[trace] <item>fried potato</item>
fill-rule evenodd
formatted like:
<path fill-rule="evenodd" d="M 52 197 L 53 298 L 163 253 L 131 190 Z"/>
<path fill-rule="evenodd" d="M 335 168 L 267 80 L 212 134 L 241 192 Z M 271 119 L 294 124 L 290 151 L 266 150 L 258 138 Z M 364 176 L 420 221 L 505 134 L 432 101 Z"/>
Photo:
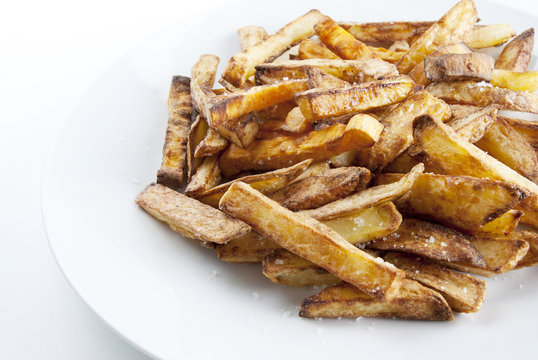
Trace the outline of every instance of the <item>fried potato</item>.
<path fill-rule="evenodd" d="M 279 103 L 275 105 L 255 112 L 256 116 L 262 124 L 262 130 L 265 123 L 273 120 L 284 121 L 291 110 L 297 106 L 294 100 L 290 100 L 290 101 Z"/>
<path fill-rule="evenodd" d="M 260 26 L 247 26 L 238 28 L 237 33 L 239 37 L 241 50 L 243 51 L 263 40 L 267 38 L 268 34 L 264 28 Z"/>
<path fill-rule="evenodd" d="M 515 207 L 524 196 L 523 192 L 513 185 L 500 181 L 496 181 L 489 179 L 466 176 L 451 176 L 426 173 L 419 176 L 410 189 L 395 202 L 398 209 L 405 215 L 422 218 L 435 221 L 463 232 L 472 234 L 482 231 L 483 226 Z M 402 174 L 381 174 L 376 177 L 374 185 L 390 184 L 401 179 Z"/>
<path fill-rule="evenodd" d="M 507 238 L 515 240 L 523 240 L 529 244 L 529 248 L 527 253 L 518 263 L 516 267 L 517 269 L 525 267 L 533 266 L 538 264 L 538 233 L 531 231 L 514 231 L 506 236 Z"/>
<path fill-rule="evenodd" d="M 415 181 L 424 170 L 423 164 L 418 164 L 407 174 L 398 181 L 390 184 L 372 187 L 347 197 L 325 205 L 316 209 L 302 211 L 301 214 L 312 217 L 318 220 L 329 220 L 352 214 L 364 209 L 386 202 L 391 201 L 401 196 L 412 187 Z"/>
<path fill-rule="evenodd" d="M 538 89 L 538 71 L 534 71 L 516 72 L 505 70 L 495 69 L 492 75 L 491 84 L 495 86 L 509 89 L 517 91 L 524 91 L 533 92 Z"/>
<path fill-rule="evenodd" d="M 489 55 L 478 53 L 469 53 L 467 54 L 445 54 L 433 57 L 426 57 L 424 60 L 424 73 L 427 79 L 431 81 L 447 81 L 462 80 L 491 81 L 493 73 L 494 59 Z"/>
<path fill-rule="evenodd" d="M 209 54 L 205 54 L 200 56 L 199 60 L 196 63 L 191 70 L 191 80 L 190 85 L 192 102 L 194 106 L 198 111 L 206 120 L 211 127 L 211 115 L 208 109 L 212 99 L 217 96 L 212 90 L 214 83 L 217 69 L 220 59 L 216 56 Z"/>
<path fill-rule="evenodd" d="M 195 120 L 191 125 L 188 135 L 187 142 L 187 182 L 189 182 L 196 171 L 199 168 L 203 161 L 203 158 L 194 158 L 195 150 L 205 137 L 208 131 L 208 124 L 202 116 L 198 115 Z"/>
<path fill-rule="evenodd" d="M 350 60 L 366 58 L 374 58 L 376 57 L 370 50 L 367 45 L 363 43 L 341 27 L 329 17 L 323 17 L 314 27 L 316 33 L 318 37 L 327 47 L 341 58 Z"/>
<path fill-rule="evenodd" d="M 277 202 L 281 205 L 293 211 L 304 210 L 319 207 L 331 202 L 347 196 L 357 191 L 363 190 L 367 185 L 370 179 L 370 171 L 364 168 L 358 167 L 347 167 L 343 168 L 337 168 L 328 170 L 320 174 L 302 180 L 289 185 L 270 195 L 269 197 Z"/>
<path fill-rule="evenodd" d="M 526 71 L 531 59 L 534 42 L 534 28 L 530 28 L 516 37 L 509 43 L 505 47 L 495 62 L 495 69 L 499 69 L 520 72 Z"/>
<path fill-rule="evenodd" d="M 479 311 L 484 299 L 486 290 L 486 281 L 442 267 L 429 260 L 413 255 L 395 252 L 389 252 L 382 257 L 386 260 L 405 272 L 407 278 L 417 281 L 423 285 L 441 293 L 453 311 L 467 313 L 471 313 Z"/>
<path fill-rule="evenodd" d="M 204 138 L 198 145 L 195 150 L 194 155 L 195 158 L 206 157 L 211 156 L 217 154 L 226 148 L 229 144 L 229 142 L 212 128 L 208 128 L 207 132 Z"/>
<path fill-rule="evenodd" d="M 299 59 L 303 60 L 310 59 L 341 59 L 341 58 L 325 46 L 321 44 L 308 39 L 304 39 L 300 44 L 298 50 L 298 55 Z"/>
<path fill-rule="evenodd" d="M 184 236 L 199 240 L 217 243 L 224 243 L 232 239 L 243 235 L 247 233 L 251 230 L 250 226 L 241 221 L 231 218 L 222 212 L 159 184 L 150 184 L 137 196 L 136 201 L 137 204 L 155 218 L 166 223 L 175 231 Z"/>
<path fill-rule="evenodd" d="M 380 22 L 366 23 L 344 22 L 340 22 L 337 24 L 353 35 L 357 39 L 363 42 L 376 44 L 377 43 L 391 43 L 396 41 L 407 40 L 411 32 L 417 29 L 423 29 L 425 30 L 435 23 L 430 21 L 431 22 Z"/>
<path fill-rule="evenodd" d="M 245 176 L 212 188 L 204 192 L 195 195 L 199 201 L 206 204 L 217 208 L 222 195 L 229 189 L 233 182 L 238 181 L 248 184 L 255 189 L 265 194 L 271 194 L 285 187 L 307 170 L 312 161 L 308 159 L 292 166 L 261 174 L 255 175 Z"/>
<path fill-rule="evenodd" d="M 168 101 L 168 105 L 169 115 L 163 151 L 163 157 L 161 166 L 157 173 L 157 182 L 173 189 L 178 189 L 182 184 L 186 161 L 187 143 L 189 128 L 192 112 L 192 107 L 190 93 L 190 78 L 181 76 L 174 76 L 171 84 Z"/>
<path fill-rule="evenodd" d="M 397 65 L 398 70 L 402 73 L 407 73 L 411 70 L 427 56 L 434 51 L 441 45 L 455 43 L 459 42 L 468 31 L 472 29 L 477 20 L 477 15 L 475 5 L 472 0 L 462 0 L 448 11 L 440 20 L 435 23 L 411 44 L 409 51 L 403 55 Z"/>
<path fill-rule="evenodd" d="M 405 218 L 396 232 L 381 239 L 375 240 L 366 244 L 366 247 L 381 250 L 391 250 L 411 253 L 434 259 L 472 265 L 479 267 L 485 267 L 485 263 L 480 254 L 469 241 L 469 237 L 453 230 L 440 225 L 412 218 Z"/>
<path fill-rule="evenodd" d="M 426 88 L 432 95 L 451 103 L 465 104 L 479 106 L 497 105 L 505 110 L 509 110 L 538 113 L 538 95 L 526 92 L 520 92 L 493 86 L 488 83 L 478 83 L 471 81 L 446 82 L 434 83 Z"/>
<path fill-rule="evenodd" d="M 215 155 L 205 158 L 190 180 L 185 190 L 185 194 L 192 197 L 196 197 L 197 195 L 206 191 L 218 185 L 221 179 L 221 171 L 219 167 L 218 161 L 218 157 Z"/>
<path fill-rule="evenodd" d="M 381 301 L 373 298 L 348 283 L 342 283 L 326 288 L 316 295 L 308 297 L 302 302 L 299 316 L 309 318 L 322 317 L 326 318 L 349 317 L 367 317 L 394 318 L 414 320 L 453 320 L 453 314 L 448 304 L 440 294 L 412 280 L 404 279 L 400 291 L 390 300 Z"/>
<path fill-rule="evenodd" d="M 474 49 L 478 49 L 502 45 L 516 35 L 515 30 L 508 24 L 494 24 L 490 25 L 478 25 L 474 26 L 473 30 L 466 34 L 463 38 L 463 42 L 470 47 Z"/>
<path fill-rule="evenodd" d="M 453 119 L 448 123 L 458 135 L 470 142 L 474 143 L 481 139 L 492 124 L 496 121 L 498 110 L 496 106 L 492 105 L 482 108 L 476 108 L 476 111 L 472 112 L 467 115 L 460 117 L 455 116 L 454 110 L 452 110 L 456 105 L 449 106 L 453 112 Z M 476 107 L 472 107 L 471 112 Z"/>
<path fill-rule="evenodd" d="M 252 231 L 244 235 L 233 239 L 223 244 L 217 244 L 216 247 L 217 255 L 220 260 L 233 263 L 254 263 L 261 262 L 265 256 L 277 249 L 281 248 L 280 246 L 256 232 Z"/>
<path fill-rule="evenodd" d="M 268 198 L 248 185 L 240 182 L 235 182 L 220 200 L 219 208 L 231 215 L 248 223 L 252 224 L 254 230 L 272 240 L 289 251 L 315 263 L 339 278 L 349 282 L 373 297 L 380 299 L 389 299 L 397 293 L 404 277 L 402 272 L 356 248 L 331 229 L 311 218 L 294 213 Z"/>
<path fill-rule="evenodd" d="M 510 126 L 526 139 L 528 143 L 536 149 L 538 149 L 538 123 L 537 121 L 517 119 L 513 118 L 503 117 L 497 117 L 507 122 Z"/>
<path fill-rule="evenodd" d="M 409 46 L 405 40 L 401 40 L 396 42 L 388 48 L 381 47 L 377 47 L 369 46 L 370 51 L 377 57 L 385 61 L 393 63 L 399 61 L 402 56 L 409 50 Z"/>
<path fill-rule="evenodd" d="M 330 88 L 347 86 L 351 85 L 349 83 L 325 72 L 317 68 L 311 67 L 305 68 L 305 73 L 307 77 L 307 82 L 310 89 L 321 88 Z"/>
<path fill-rule="evenodd" d="M 255 72 L 255 66 L 274 59 L 293 46 L 301 41 L 314 35 L 314 25 L 324 17 L 318 10 L 312 10 L 288 24 L 274 34 L 269 36 L 264 40 L 233 56 L 228 63 L 221 78 L 236 87 L 242 86 Z"/>
<path fill-rule="evenodd" d="M 479 232 L 479 234 L 486 236 L 505 235 L 514 231 L 517 227 L 520 219 L 523 214 L 521 211 L 512 209 L 508 211 L 502 215 L 491 221 L 483 225 Z"/>
<path fill-rule="evenodd" d="M 303 136 L 282 136 L 271 139 L 256 140 L 246 150 L 232 144 L 220 157 L 220 164 L 225 176 L 229 177 L 246 170 L 270 170 L 297 163 L 306 159 L 325 160 L 341 153 L 373 145 L 377 141 L 382 130 L 382 125 L 372 117 L 364 114 L 359 114 L 352 118 L 347 125 L 337 124 L 321 130 L 313 131 Z"/>
<path fill-rule="evenodd" d="M 322 119 L 354 113 L 374 108 L 396 103 L 406 98 L 413 89 L 414 85 L 411 79 L 404 77 L 399 77 L 385 80 L 381 80 L 349 86 L 342 88 L 320 89 L 312 89 L 295 95 L 295 99 L 306 119 L 312 122 Z"/>
<path fill-rule="evenodd" d="M 338 59 L 309 59 L 307 60 L 292 60 L 275 63 L 267 63 L 256 66 L 256 83 L 261 84 L 269 84 L 282 81 L 284 79 L 306 79 L 306 68 L 314 67 L 350 83 L 359 83 L 399 75 L 395 66 L 391 64 L 378 59 L 342 60 Z"/>

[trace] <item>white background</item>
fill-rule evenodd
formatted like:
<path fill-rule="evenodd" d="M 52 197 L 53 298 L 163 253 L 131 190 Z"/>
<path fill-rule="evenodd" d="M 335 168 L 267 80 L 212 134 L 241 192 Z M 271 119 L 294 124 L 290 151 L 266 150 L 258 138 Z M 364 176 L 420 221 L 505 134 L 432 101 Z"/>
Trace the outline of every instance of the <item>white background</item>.
<path fill-rule="evenodd" d="M 187 17 L 203 17 L 204 10 L 217 6 L 224 6 L 235 1 L 198 0 L 194 1 L 173 0 L 136 1 L 114 0 L 94 0 L 90 2 L 53 0 L 45 1 L 27 0 L 0 5 L 0 201 L 0 359 L 143 359 L 147 358 L 118 337 L 92 313 L 65 281 L 51 254 L 43 231 L 40 206 L 41 176 L 48 152 L 62 123 L 67 120 L 78 101 L 107 68 L 140 42 Z M 538 6 L 534 0 L 516 1 L 496 0 L 503 3 L 538 14 Z M 415 20 L 422 20 L 419 13 Z M 453 1 L 447 3 L 447 10 Z"/>

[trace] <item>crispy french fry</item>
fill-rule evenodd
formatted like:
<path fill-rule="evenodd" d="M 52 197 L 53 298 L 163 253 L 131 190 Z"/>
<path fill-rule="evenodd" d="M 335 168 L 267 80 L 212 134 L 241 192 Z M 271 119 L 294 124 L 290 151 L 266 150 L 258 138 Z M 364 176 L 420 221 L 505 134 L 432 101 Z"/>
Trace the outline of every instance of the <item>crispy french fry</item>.
<path fill-rule="evenodd" d="M 403 55 L 397 65 L 398 70 L 402 73 L 407 73 L 411 70 L 427 56 L 434 51 L 441 45 L 454 43 L 458 42 L 462 39 L 466 32 L 472 29 L 477 20 L 477 15 L 474 1 L 470 0 L 462 0 L 448 11 L 443 17 L 429 28 L 416 40 L 411 45 L 409 51 Z"/>
<path fill-rule="evenodd" d="M 350 284 L 344 283 L 326 288 L 316 295 L 306 298 L 301 305 L 300 316 L 308 318 L 323 317 L 327 318 L 346 317 L 369 317 L 392 318 L 415 320 L 434 320 L 438 321 L 453 320 L 453 314 L 448 304 L 440 294 L 412 280 L 404 279 L 401 289 L 391 300 L 380 301 L 374 299 Z"/>
<path fill-rule="evenodd" d="M 353 85 L 342 88 L 320 89 L 312 89 L 295 95 L 295 99 L 306 119 L 312 122 L 322 119 L 354 113 L 395 103 L 405 99 L 412 90 L 414 86 L 413 81 L 407 77 L 399 77 L 391 79 L 374 81 L 357 85 Z"/>
<path fill-rule="evenodd" d="M 468 116 L 482 109 L 482 107 L 475 106 L 471 105 L 453 104 L 449 104 L 450 109 L 452 113 L 452 116 L 453 120 L 454 120 Z"/>
<path fill-rule="evenodd" d="M 312 217 L 318 220 L 328 220 L 338 218 L 347 215 L 355 213 L 366 208 L 380 204 L 384 202 L 391 201 L 401 196 L 412 187 L 415 181 L 424 170 L 423 164 L 418 164 L 407 174 L 398 181 L 390 184 L 372 187 L 347 197 L 325 205 L 316 209 L 302 211 L 301 214 Z"/>
<path fill-rule="evenodd" d="M 518 262 L 516 267 L 517 269 L 525 267 L 533 266 L 538 264 L 538 233 L 531 231 L 515 231 L 505 236 L 508 238 L 514 240 L 523 240 L 529 244 L 529 248 L 527 254 Z"/>
<path fill-rule="evenodd" d="M 382 125 L 372 117 L 364 114 L 360 114 L 353 117 L 347 125 L 337 124 L 321 130 L 313 131 L 304 136 L 299 137 L 283 136 L 270 139 L 256 140 L 246 150 L 232 144 L 220 157 L 220 162 L 224 175 L 228 177 L 246 170 L 270 170 L 297 163 L 306 159 L 311 159 L 315 161 L 328 159 L 343 152 L 356 150 L 362 147 L 372 146 L 377 140 L 382 130 Z"/>
<path fill-rule="evenodd" d="M 280 103 L 275 105 L 256 112 L 256 116 L 262 123 L 262 130 L 264 123 L 270 121 L 276 120 L 280 121 L 284 121 L 291 110 L 297 106 L 294 100 L 291 100 L 286 102 Z"/>
<path fill-rule="evenodd" d="M 252 231 L 244 235 L 233 239 L 223 244 L 217 244 L 216 247 L 217 255 L 220 260 L 233 263 L 254 263 L 261 262 L 265 256 L 269 254 L 273 251 L 281 248 L 280 246 L 256 232 Z"/>
<path fill-rule="evenodd" d="M 456 117 L 453 110 L 453 119 L 448 123 L 454 130 L 460 136 L 472 143 L 474 143 L 481 139 L 489 128 L 496 120 L 498 108 L 492 105 L 491 105 L 481 109 L 475 108 L 478 110 L 461 117 Z M 449 108 L 453 109 L 457 105 L 453 105 Z M 471 112 L 475 107 L 472 107 Z"/>
<path fill-rule="evenodd" d="M 329 74 L 351 83 L 359 83 L 397 75 L 396 66 L 378 59 L 345 60 L 337 59 L 308 59 L 306 60 L 292 60 L 275 63 L 267 63 L 256 66 L 256 83 L 261 84 L 269 84 L 282 81 L 284 79 L 306 79 L 305 69 L 309 67 L 315 67 Z"/>
<path fill-rule="evenodd" d="M 485 267 L 485 263 L 480 254 L 469 241 L 469 237 L 443 226 L 412 218 L 406 218 L 402 223 L 396 232 L 383 238 L 367 243 L 366 247 L 382 250 L 391 250 L 411 253 L 434 259 L 470 265 L 480 267 Z"/>
<path fill-rule="evenodd" d="M 477 233 L 482 231 L 483 226 L 515 207 L 524 196 L 523 192 L 513 185 L 501 181 L 467 176 L 451 176 L 426 173 L 419 176 L 410 189 L 395 202 L 398 209 L 405 215 L 432 220 L 466 233 Z M 389 184 L 401 179 L 402 174 L 381 174 L 375 178 L 375 185 Z"/>
<path fill-rule="evenodd" d="M 298 55 L 299 59 L 303 60 L 310 59 L 341 59 L 341 58 L 325 46 L 321 44 L 308 39 L 306 39 L 300 42 L 298 51 Z"/>
<path fill-rule="evenodd" d="M 476 49 L 484 48 L 502 45 L 512 38 L 516 34 L 514 29 L 508 24 L 494 24 L 492 25 L 478 25 L 474 26 L 473 30 L 466 34 L 463 38 L 463 42 L 471 48 Z"/>
<path fill-rule="evenodd" d="M 208 124 L 202 116 L 198 115 L 195 120 L 191 125 L 188 135 L 187 142 L 187 182 L 190 182 L 192 177 L 203 162 L 203 158 L 194 158 L 195 150 L 201 142 L 205 137 L 208 131 Z"/>
<path fill-rule="evenodd" d="M 196 197 L 197 195 L 206 191 L 218 185 L 221 179 L 221 171 L 219 167 L 218 160 L 217 156 L 213 155 L 205 158 L 190 180 L 185 190 L 185 194 L 192 197 Z"/>
<path fill-rule="evenodd" d="M 356 156 L 356 151 L 349 151 L 330 158 L 330 162 L 333 167 L 344 167 L 351 166 L 353 163 Z"/>
<path fill-rule="evenodd" d="M 488 83 L 478 83 L 471 81 L 458 81 L 454 82 L 447 82 L 433 83 L 426 88 L 432 95 L 451 103 L 465 104 L 479 106 L 497 105 L 503 109 L 535 113 L 538 113 L 538 95 L 526 92 L 520 92 L 508 89 L 493 86 Z"/>
<path fill-rule="evenodd" d="M 247 233 L 251 230 L 249 226 L 243 222 L 232 218 L 220 211 L 197 201 L 159 184 L 150 184 L 137 196 L 136 201 L 137 204 L 155 218 L 166 223 L 175 231 L 184 236 L 195 239 L 217 243 L 224 243 Z"/>
<path fill-rule="evenodd" d="M 520 219 L 523 214 L 521 211 L 512 209 L 508 211 L 502 215 L 491 221 L 483 225 L 479 232 L 479 234 L 486 236 L 505 235 L 514 231 L 517 227 Z"/>
<path fill-rule="evenodd" d="M 308 67 L 304 70 L 307 77 L 308 85 L 310 89 L 319 88 L 328 88 L 341 87 L 350 85 L 349 83 L 325 72 L 317 68 L 312 67 Z"/>
<path fill-rule="evenodd" d="M 489 55 L 478 53 L 469 53 L 467 54 L 447 54 L 431 57 L 427 56 L 424 60 L 424 73 L 427 79 L 431 81 L 445 81 L 462 80 L 491 81 L 493 73 L 494 59 Z"/>
<path fill-rule="evenodd" d="M 238 28 L 237 33 L 239 37 L 241 50 L 243 51 L 263 40 L 267 38 L 267 32 L 263 27 L 259 26 L 247 26 Z"/>
<path fill-rule="evenodd" d="M 289 185 L 270 195 L 269 197 L 290 210 L 295 211 L 316 208 L 349 195 L 357 191 L 363 190 L 367 185 L 370 179 L 370 171 L 364 168 L 356 167 L 346 167 L 344 168 L 337 168 L 328 170 L 320 174 L 302 180 Z"/>
<path fill-rule="evenodd" d="M 463 43 L 456 43 L 454 44 L 450 44 L 439 46 L 435 51 L 428 55 L 429 58 L 432 58 L 446 54 L 469 54 L 473 52 L 468 46 Z M 418 64 L 410 71 L 408 75 L 418 84 L 426 86 L 431 83 L 426 77 L 424 70 L 424 60 L 423 60 Z"/>
<path fill-rule="evenodd" d="M 212 102 L 210 101 L 217 96 L 212 90 L 214 84 L 217 68 L 220 61 L 218 57 L 210 54 L 205 54 L 200 56 L 199 60 L 196 63 L 191 70 L 191 80 L 190 85 L 192 102 L 194 106 L 198 111 L 206 120 L 211 126 L 211 117 L 208 111 L 208 105 Z"/>
<path fill-rule="evenodd" d="M 408 51 L 409 47 L 405 40 L 401 40 L 400 42 L 395 42 L 392 46 L 388 48 L 378 47 L 369 46 L 370 51 L 377 57 L 385 61 L 393 63 L 399 61 L 402 56 Z M 402 44 L 406 44 L 403 47 Z"/>
<path fill-rule="evenodd" d="M 495 69 L 493 72 L 491 81 L 492 85 L 517 91 L 522 91 L 535 92 L 538 88 L 538 71 L 512 72 L 514 71 Z"/>
<path fill-rule="evenodd" d="M 234 181 L 240 181 L 249 185 L 258 190 L 264 194 L 271 194 L 283 188 L 289 184 L 306 170 L 312 162 L 311 160 L 305 160 L 292 166 L 261 174 L 242 177 L 232 181 L 214 187 L 202 193 L 196 194 L 198 200 L 210 206 L 217 207 L 222 196 L 229 188 Z"/>
<path fill-rule="evenodd" d="M 428 114 L 435 118 L 445 121 L 449 119 L 450 115 L 450 110 L 447 104 L 442 101 L 435 98 L 425 91 L 421 91 L 413 94 L 401 103 L 393 110 L 380 120 L 384 127 L 379 140 L 370 148 L 361 149 L 357 152 L 356 163 L 369 169 L 375 171 L 382 169 L 410 146 L 413 142 L 413 120 L 417 117 L 424 114 Z"/>
<path fill-rule="evenodd" d="M 526 139 L 528 143 L 536 149 L 538 149 L 538 123 L 537 121 L 517 119 L 513 118 L 503 117 L 498 117 L 505 121 L 515 130 Z"/>
<path fill-rule="evenodd" d="M 194 155 L 195 158 L 211 156 L 217 154 L 226 148 L 229 144 L 228 140 L 223 137 L 213 129 L 209 128 L 204 138 L 198 145 L 195 150 Z"/>
<path fill-rule="evenodd" d="M 406 277 L 413 280 L 417 281 L 423 285 L 441 293 L 453 311 L 467 313 L 478 312 L 484 300 L 486 288 L 486 281 L 445 268 L 427 259 L 408 254 L 394 252 L 390 252 L 382 256 L 385 260 L 393 264 L 397 267 L 406 272 Z"/>
<path fill-rule="evenodd" d="M 534 28 L 530 28 L 516 37 L 509 43 L 505 47 L 499 56 L 495 63 L 495 68 L 505 70 L 520 72 L 526 71 L 531 59 L 534 42 Z"/>
<path fill-rule="evenodd" d="M 411 32 L 417 29 L 427 29 L 435 23 L 433 22 L 380 22 L 366 23 L 344 22 L 340 22 L 337 24 L 353 35 L 357 39 L 366 43 L 390 43 L 401 40 L 407 40 Z"/>
<path fill-rule="evenodd" d="M 311 218 L 294 213 L 279 205 L 248 185 L 240 182 L 235 182 L 221 199 L 219 206 L 222 210 L 252 225 L 253 229 L 290 251 L 317 264 L 334 275 L 353 284 L 366 293 L 378 299 L 389 299 L 397 293 L 404 277 L 402 272 L 356 248 L 331 229 Z"/>
<path fill-rule="evenodd" d="M 221 78 L 234 86 L 239 87 L 245 83 L 255 72 L 255 66 L 265 62 L 269 62 L 279 56 L 285 51 L 302 40 L 311 37 L 314 33 L 314 25 L 324 16 L 317 10 L 312 10 L 288 24 L 274 34 L 269 36 L 264 40 L 248 48 L 242 52 L 233 56 L 227 65 Z"/>
<path fill-rule="evenodd" d="M 157 182 L 173 189 L 177 189 L 182 185 L 184 170 L 186 162 L 187 142 L 189 128 L 192 112 L 192 107 L 190 93 L 190 78 L 181 76 L 174 76 L 172 82 L 169 94 L 168 103 L 169 115 L 163 151 L 163 157 L 161 166 L 157 173 Z"/>

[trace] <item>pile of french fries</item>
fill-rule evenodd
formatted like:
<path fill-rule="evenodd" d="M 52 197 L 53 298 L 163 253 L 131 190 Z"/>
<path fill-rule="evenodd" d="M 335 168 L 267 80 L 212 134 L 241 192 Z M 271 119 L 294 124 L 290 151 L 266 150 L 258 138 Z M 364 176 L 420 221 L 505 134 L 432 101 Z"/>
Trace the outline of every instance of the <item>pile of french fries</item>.
<path fill-rule="evenodd" d="M 538 263 L 538 122 L 500 116 L 500 109 L 538 114 L 538 71 L 528 71 L 535 30 L 530 29 L 517 36 L 508 24 L 477 25 L 478 17 L 473 0 L 461 0 L 436 22 L 340 23 L 313 9 L 269 36 L 261 26 L 249 26 L 238 29 L 242 51 L 230 58 L 219 81 L 223 88 L 214 88 L 219 57 L 204 54 L 192 68 L 191 77 L 174 76 L 169 97 L 169 116 L 162 161 L 156 180 L 137 195 L 136 204 L 178 233 L 216 251 L 218 258 L 231 263 L 260 262 L 265 276 L 275 283 L 294 286 L 328 286 L 301 303 L 300 317 L 383 317 L 424 320 L 452 320 L 454 312 L 478 312 L 485 296 L 486 281 L 473 275 L 489 277 Z M 506 44 L 497 60 L 476 50 Z"/>

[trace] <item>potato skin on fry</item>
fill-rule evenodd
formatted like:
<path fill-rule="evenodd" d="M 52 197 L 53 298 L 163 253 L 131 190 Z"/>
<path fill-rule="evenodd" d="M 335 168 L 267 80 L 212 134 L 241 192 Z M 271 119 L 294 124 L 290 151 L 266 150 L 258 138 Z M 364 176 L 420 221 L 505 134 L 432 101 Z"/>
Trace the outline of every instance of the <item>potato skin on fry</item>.
<path fill-rule="evenodd" d="M 530 28 L 519 35 L 507 44 L 499 56 L 495 63 L 495 69 L 499 69 L 520 72 L 526 71 L 531 60 L 534 41 L 534 28 Z"/>
<path fill-rule="evenodd" d="M 470 53 L 468 54 L 445 54 L 433 57 L 426 57 L 424 60 L 424 72 L 427 79 L 431 81 L 475 80 L 480 81 L 490 81 L 493 73 L 494 59 L 486 54 L 476 53 Z"/>

